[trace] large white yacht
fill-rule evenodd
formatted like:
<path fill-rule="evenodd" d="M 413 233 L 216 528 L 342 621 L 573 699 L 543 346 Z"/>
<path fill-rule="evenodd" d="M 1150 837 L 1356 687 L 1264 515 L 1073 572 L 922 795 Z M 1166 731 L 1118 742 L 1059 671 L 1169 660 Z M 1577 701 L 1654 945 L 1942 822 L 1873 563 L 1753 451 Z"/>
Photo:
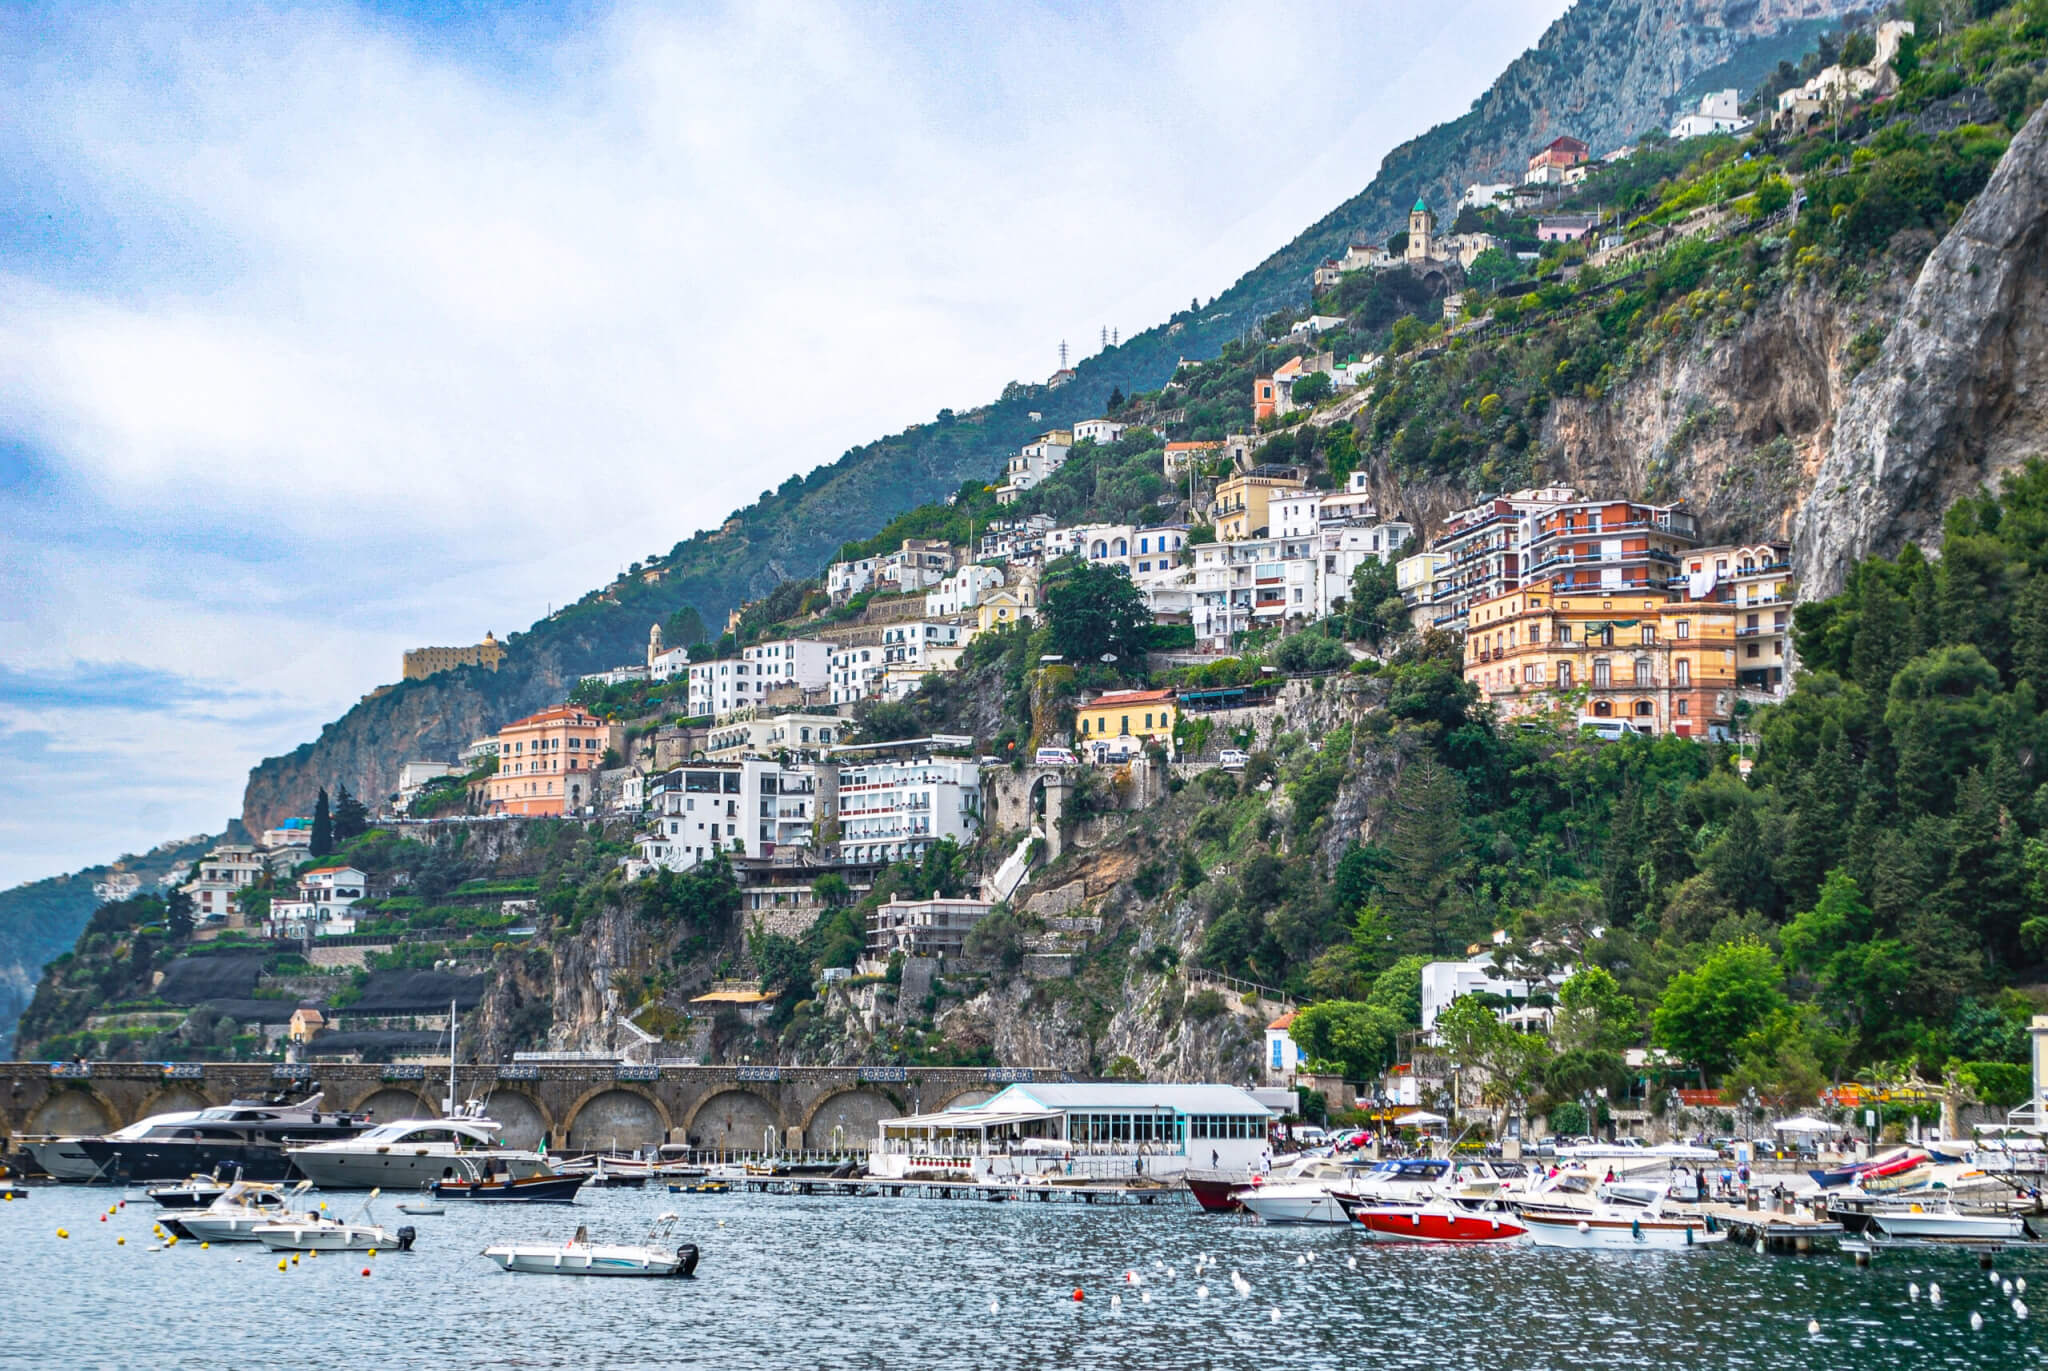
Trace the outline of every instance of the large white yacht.
<path fill-rule="evenodd" d="M 101 1165 L 86 1153 L 79 1136 L 53 1136 L 22 1139 L 23 1147 L 40 1167 L 55 1179 L 69 1181 L 89 1181 L 102 1178 Z M 198 1116 L 199 1111 L 177 1111 L 149 1116 L 106 1135 L 109 1140 L 127 1141 L 140 1138 L 156 1127 L 189 1122 Z"/>
<path fill-rule="evenodd" d="M 489 1175 L 508 1175 L 518 1178 L 549 1172 L 547 1161 L 537 1152 L 503 1145 L 501 1124 L 470 1111 L 458 1116 L 400 1121 L 375 1126 L 351 1138 L 289 1149 L 289 1155 L 297 1170 L 321 1189 L 418 1189 L 438 1180 L 473 1180 Z"/>

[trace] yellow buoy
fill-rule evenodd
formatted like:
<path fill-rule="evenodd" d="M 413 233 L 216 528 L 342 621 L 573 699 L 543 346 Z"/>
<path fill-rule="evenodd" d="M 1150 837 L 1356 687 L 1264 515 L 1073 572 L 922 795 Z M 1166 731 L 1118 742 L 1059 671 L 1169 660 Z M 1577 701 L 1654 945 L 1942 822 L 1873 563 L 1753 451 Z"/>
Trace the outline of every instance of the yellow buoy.
<path fill-rule="evenodd" d="M 368 1250 L 368 1256 L 373 1258 L 377 1256 L 377 1249 L 372 1248 Z"/>
<path fill-rule="evenodd" d="M 278 1269 L 281 1273 L 287 1271 L 288 1264 L 286 1260 L 281 1258 L 278 1264 Z"/>
<path fill-rule="evenodd" d="M 292 1264 L 298 1264 L 299 1258 L 296 1254 L 290 1258 Z"/>
<path fill-rule="evenodd" d="M 117 1245 L 125 1245 L 125 1237 L 117 1237 Z"/>
<path fill-rule="evenodd" d="M 68 1231 L 60 1227 L 57 1231 L 57 1236 L 61 1239 L 68 1239 Z"/>
<path fill-rule="evenodd" d="M 210 1243 L 206 1241 L 201 1241 L 201 1250 L 208 1250 L 210 1247 Z"/>

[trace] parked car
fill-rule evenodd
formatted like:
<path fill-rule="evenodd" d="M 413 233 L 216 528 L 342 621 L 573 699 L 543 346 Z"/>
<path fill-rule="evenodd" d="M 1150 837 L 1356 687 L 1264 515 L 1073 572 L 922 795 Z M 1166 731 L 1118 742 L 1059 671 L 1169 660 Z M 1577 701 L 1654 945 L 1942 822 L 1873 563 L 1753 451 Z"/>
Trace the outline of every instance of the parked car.
<path fill-rule="evenodd" d="M 1249 756 L 1244 750 L 1232 748 L 1222 750 L 1218 755 L 1219 766 L 1226 771 L 1241 771 L 1248 764 Z"/>
<path fill-rule="evenodd" d="M 1581 720 L 1581 731 L 1611 742 L 1636 734 L 1648 735 L 1649 729 L 1641 728 L 1626 720 L 1614 719 Z"/>
<path fill-rule="evenodd" d="M 1079 765 L 1079 759 L 1072 750 L 1059 747 L 1041 747 L 1036 750 L 1035 761 L 1039 765 L 1056 766 Z"/>

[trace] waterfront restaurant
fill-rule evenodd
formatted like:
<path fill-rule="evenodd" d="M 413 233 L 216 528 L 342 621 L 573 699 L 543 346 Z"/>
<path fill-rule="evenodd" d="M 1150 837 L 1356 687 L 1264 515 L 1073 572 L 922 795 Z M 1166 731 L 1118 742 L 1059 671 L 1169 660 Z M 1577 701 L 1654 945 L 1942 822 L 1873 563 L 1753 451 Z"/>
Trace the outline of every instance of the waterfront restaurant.
<path fill-rule="evenodd" d="M 1217 1084 L 1103 1083 L 1013 1083 L 984 1102 L 883 1121 L 869 1164 L 873 1175 L 896 1178 L 943 1176 L 976 1181 L 1048 1174 L 1125 1178 L 1137 1175 L 1172 1178 L 1192 1169 L 1253 1170 L 1268 1154 L 1270 1128 L 1276 1116 L 1243 1088 Z"/>

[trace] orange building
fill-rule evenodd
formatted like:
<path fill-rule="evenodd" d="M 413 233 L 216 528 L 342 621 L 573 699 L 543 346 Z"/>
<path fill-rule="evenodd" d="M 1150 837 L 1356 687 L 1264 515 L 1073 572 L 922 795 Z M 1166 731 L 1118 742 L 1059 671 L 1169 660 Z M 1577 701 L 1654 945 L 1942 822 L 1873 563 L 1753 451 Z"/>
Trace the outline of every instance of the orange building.
<path fill-rule="evenodd" d="M 1567 591 L 1548 579 L 1473 603 L 1468 615 L 1463 676 L 1506 716 L 1571 707 L 1579 724 L 1625 723 L 1644 732 L 1700 737 L 1726 725 L 1732 714 L 1736 681 L 1735 606 L 1723 603 L 1682 600 L 1665 588 Z"/>
<path fill-rule="evenodd" d="M 574 705 L 560 705 L 516 721 L 498 732 L 498 771 L 485 782 L 486 807 L 489 812 L 537 816 L 570 814 L 595 801 L 596 776 L 606 752 L 619 744 L 615 728 Z"/>

